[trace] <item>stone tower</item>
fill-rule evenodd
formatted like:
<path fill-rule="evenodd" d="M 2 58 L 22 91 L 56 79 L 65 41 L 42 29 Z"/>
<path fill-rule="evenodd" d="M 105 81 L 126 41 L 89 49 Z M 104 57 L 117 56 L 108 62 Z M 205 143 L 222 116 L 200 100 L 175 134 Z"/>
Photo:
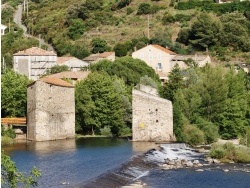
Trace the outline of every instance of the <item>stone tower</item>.
<path fill-rule="evenodd" d="M 58 78 L 48 78 L 44 77 L 30 84 L 27 89 L 27 139 L 34 141 L 42 141 L 62 139 L 71 138 L 75 136 L 75 107 L 74 86 L 71 84 Z"/>
<path fill-rule="evenodd" d="M 141 85 L 139 90 L 133 90 L 132 95 L 133 99 L 132 100 L 133 120 L 132 124 L 133 136 L 133 141 L 144 141 L 165 142 L 174 140 L 173 129 L 173 113 L 172 102 L 168 100 L 161 98 L 157 96 L 157 91 L 150 87 Z"/>

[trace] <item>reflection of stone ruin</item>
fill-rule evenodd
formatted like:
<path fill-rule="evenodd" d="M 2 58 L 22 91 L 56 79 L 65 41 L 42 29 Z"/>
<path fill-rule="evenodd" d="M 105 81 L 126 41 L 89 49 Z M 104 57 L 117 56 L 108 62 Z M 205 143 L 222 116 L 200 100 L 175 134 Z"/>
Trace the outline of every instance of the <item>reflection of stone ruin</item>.
<path fill-rule="evenodd" d="M 171 101 L 158 97 L 155 89 L 145 86 L 140 86 L 141 91 L 133 89 L 133 99 L 132 103 L 133 113 L 133 123 L 132 127 L 133 131 L 133 141 L 156 141 L 160 142 L 171 141 L 174 139 L 173 132 L 173 112 L 172 105 Z"/>
<path fill-rule="evenodd" d="M 75 136 L 75 107 L 74 86 L 69 83 L 58 78 L 42 78 L 34 82 L 28 86 L 27 93 L 27 140 L 39 141 L 54 140 L 60 139 L 71 138 Z"/>

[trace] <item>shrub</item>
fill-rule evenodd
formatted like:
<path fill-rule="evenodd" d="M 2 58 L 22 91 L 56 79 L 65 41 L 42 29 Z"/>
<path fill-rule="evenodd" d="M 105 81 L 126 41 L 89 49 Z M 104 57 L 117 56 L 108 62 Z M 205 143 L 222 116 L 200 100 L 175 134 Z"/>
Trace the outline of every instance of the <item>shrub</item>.
<path fill-rule="evenodd" d="M 219 144 L 213 144 L 209 153 L 209 156 L 213 158 L 220 159 L 224 158 L 226 156 L 226 152 L 224 148 L 223 149 L 223 145 Z"/>
<path fill-rule="evenodd" d="M 111 130 L 109 126 L 106 126 L 100 129 L 100 131 L 101 135 L 109 137 L 113 136 L 112 135 Z"/>
<path fill-rule="evenodd" d="M 196 145 L 205 143 L 204 142 L 204 134 L 200 129 L 195 126 L 191 125 L 184 125 L 184 141 L 189 144 L 192 145 Z"/>
<path fill-rule="evenodd" d="M 127 11 L 127 15 L 131 15 L 129 14 L 133 13 L 133 9 L 130 7 L 129 7 L 125 10 Z"/>
<path fill-rule="evenodd" d="M 250 161 L 250 151 L 248 147 L 236 146 L 231 143 L 226 143 L 224 144 L 213 144 L 209 153 L 209 155 L 210 157 L 219 159 L 224 162 L 228 162 L 233 160 L 234 162 L 243 163 L 249 163 Z"/>

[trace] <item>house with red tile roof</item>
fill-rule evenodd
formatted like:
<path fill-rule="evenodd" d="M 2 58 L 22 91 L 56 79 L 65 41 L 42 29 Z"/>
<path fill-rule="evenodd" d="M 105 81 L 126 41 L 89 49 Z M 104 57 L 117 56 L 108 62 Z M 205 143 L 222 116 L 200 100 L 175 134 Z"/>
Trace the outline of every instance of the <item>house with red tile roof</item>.
<path fill-rule="evenodd" d="M 65 57 L 57 57 L 57 64 L 60 65 L 64 65 L 68 66 L 71 71 L 80 71 L 82 67 L 88 67 L 89 63 L 85 61 L 79 59 L 75 57 L 69 56 Z"/>
<path fill-rule="evenodd" d="M 33 48 L 26 49 L 22 51 L 16 52 L 18 53 L 13 54 L 13 65 L 14 71 L 27 76 L 30 80 L 35 80 L 39 79 L 41 75 L 45 74 L 47 70 L 56 65 L 57 65 L 57 54 L 53 51 L 47 51 L 43 49 L 36 47 L 31 47 Z"/>
<path fill-rule="evenodd" d="M 115 61 L 115 52 L 102 52 L 104 53 L 92 54 L 89 56 L 83 59 L 83 61 L 85 61 L 89 63 L 89 64 L 98 62 L 99 61 L 105 59 L 112 61 Z"/>
<path fill-rule="evenodd" d="M 166 80 L 167 78 L 168 73 L 171 72 L 172 68 L 173 68 L 170 62 L 173 57 L 176 56 L 176 53 L 170 50 L 159 45 L 150 44 L 152 45 L 148 45 L 132 53 L 132 57 L 135 58 L 139 59 L 145 62 L 146 62 L 146 64 L 154 69 L 159 76 L 162 81 Z"/>
<path fill-rule="evenodd" d="M 147 46 L 132 53 L 132 57 L 135 58 L 143 60 L 149 66 L 153 68 L 163 82 L 167 80 L 169 72 L 171 72 L 176 64 L 178 64 L 181 69 L 185 69 L 189 66 L 191 66 L 186 63 L 190 60 L 198 66 L 201 67 L 205 66 L 207 63 L 211 63 L 211 59 L 210 56 L 206 55 L 180 55 L 175 53 L 168 49 L 158 45 L 154 45 L 152 44 Z"/>

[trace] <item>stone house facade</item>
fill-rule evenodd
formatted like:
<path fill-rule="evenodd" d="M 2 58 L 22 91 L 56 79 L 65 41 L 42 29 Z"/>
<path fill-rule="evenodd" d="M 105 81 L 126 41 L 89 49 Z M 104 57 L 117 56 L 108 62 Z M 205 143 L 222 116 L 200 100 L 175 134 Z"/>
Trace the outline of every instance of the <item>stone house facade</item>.
<path fill-rule="evenodd" d="M 132 108 L 133 118 L 132 123 L 133 141 L 144 141 L 163 142 L 172 141 L 174 140 L 173 127 L 173 111 L 172 102 L 168 100 L 161 98 L 156 95 L 154 90 L 146 86 L 142 86 L 144 87 L 140 87 L 140 90 L 133 89 L 132 96 Z"/>
<path fill-rule="evenodd" d="M 58 78 L 42 78 L 28 85 L 27 92 L 27 139 L 33 141 L 42 141 L 72 138 L 75 136 L 75 107 L 74 86 L 71 84 Z"/>
<path fill-rule="evenodd" d="M 57 55 L 55 52 L 51 51 L 47 51 L 37 47 L 33 47 L 19 52 L 13 54 L 13 65 L 14 71 L 27 76 L 30 79 L 35 81 L 35 80 L 39 79 L 41 75 L 45 74 L 47 70 L 56 65 L 57 65 Z"/>

